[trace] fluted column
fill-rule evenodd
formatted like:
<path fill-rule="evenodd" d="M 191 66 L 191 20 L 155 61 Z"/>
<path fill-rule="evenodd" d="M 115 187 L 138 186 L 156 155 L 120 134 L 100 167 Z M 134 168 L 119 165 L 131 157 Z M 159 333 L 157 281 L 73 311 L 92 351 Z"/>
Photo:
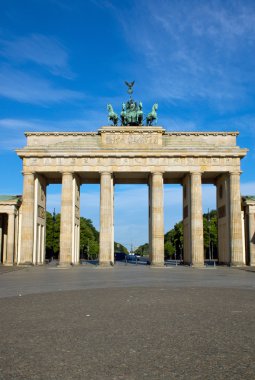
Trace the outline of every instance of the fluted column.
<path fill-rule="evenodd" d="M 73 237 L 72 244 L 72 263 L 75 265 L 79 264 L 80 258 L 80 232 L 79 234 L 80 228 L 80 181 L 78 176 L 74 174 L 73 179 L 73 202 L 72 223 L 72 233 Z"/>
<path fill-rule="evenodd" d="M 2 253 L 2 249 L 3 233 L 3 216 L 4 215 L 0 214 L 0 263 L 1 261 Z"/>
<path fill-rule="evenodd" d="M 151 174 L 151 227 L 151 266 L 164 266 L 164 217 L 163 184 L 163 174 L 159 172 L 156 172 Z"/>
<path fill-rule="evenodd" d="M 109 266 L 113 261 L 113 239 L 114 241 L 113 232 L 113 188 L 112 173 L 108 172 L 102 172 L 100 180 L 100 240 L 99 263 L 102 266 Z"/>
<path fill-rule="evenodd" d="M 22 211 L 22 217 L 21 234 L 22 238 L 21 241 L 20 260 L 20 264 L 32 264 L 33 256 L 33 246 L 34 224 L 35 223 L 34 218 L 34 173 L 28 173 L 27 172 L 23 173 L 23 177 L 24 175 L 23 184 Z"/>
<path fill-rule="evenodd" d="M 149 241 L 149 259 L 150 263 L 152 258 L 151 259 L 152 253 L 151 255 L 152 249 L 152 232 L 151 215 L 151 206 L 152 208 L 151 199 L 151 177 L 149 178 L 148 191 L 148 213 L 149 221 L 148 225 Z"/>
<path fill-rule="evenodd" d="M 9 213 L 8 216 L 8 223 L 7 242 L 7 251 L 6 260 L 4 264 L 7 265 L 13 265 L 14 261 L 14 252 L 15 244 L 14 246 L 15 240 L 15 214 L 13 213 Z"/>
<path fill-rule="evenodd" d="M 241 210 L 241 206 L 240 183 L 240 172 L 231 172 L 229 175 L 229 180 L 230 202 L 229 206 L 230 210 L 230 235 L 231 261 L 231 265 L 244 265 L 245 263 L 243 248 L 242 233 Z"/>
<path fill-rule="evenodd" d="M 72 261 L 72 234 L 73 230 L 72 225 L 73 198 L 73 174 L 70 172 L 66 172 L 62 174 L 62 188 L 61 209 L 61 213 L 60 236 L 60 244 L 59 265 L 61 266 L 70 265 Z"/>
<path fill-rule="evenodd" d="M 191 221 L 190 219 L 191 225 L 191 258 L 193 266 L 204 266 L 204 255 L 203 232 L 203 224 L 202 201 L 202 197 L 201 176 L 201 172 L 192 172 L 190 174 L 191 184 L 190 182 L 191 190 L 190 196 L 191 204 Z"/>
<path fill-rule="evenodd" d="M 255 266 L 255 213 L 250 211 L 249 210 L 248 218 L 249 218 L 248 222 L 249 230 L 248 245 L 249 243 L 249 258 L 250 266 Z"/>

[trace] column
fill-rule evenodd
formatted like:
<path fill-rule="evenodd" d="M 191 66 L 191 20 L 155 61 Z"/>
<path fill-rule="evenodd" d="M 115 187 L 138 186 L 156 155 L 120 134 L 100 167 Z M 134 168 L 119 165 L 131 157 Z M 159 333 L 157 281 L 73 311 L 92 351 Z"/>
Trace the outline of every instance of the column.
<path fill-rule="evenodd" d="M 189 265 L 191 265 L 192 261 L 191 252 L 191 218 L 190 203 L 191 205 L 190 194 L 191 194 L 190 185 L 191 180 L 189 174 L 187 174 L 183 179 L 182 185 L 183 187 L 183 258 L 184 264 Z"/>
<path fill-rule="evenodd" d="M 34 223 L 35 223 L 34 218 L 34 173 L 27 173 L 23 173 L 24 177 L 23 182 L 23 187 L 22 210 L 22 219 L 21 234 L 22 238 L 21 241 L 20 260 L 20 264 L 32 264 L 33 256 L 33 245 Z"/>
<path fill-rule="evenodd" d="M 230 202 L 229 206 L 230 212 L 230 241 L 231 265 L 245 265 L 244 259 L 243 252 L 242 229 L 241 216 L 241 207 L 240 184 L 240 172 L 232 172 L 229 174 L 230 196 L 229 198 Z"/>
<path fill-rule="evenodd" d="M 112 173 L 108 172 L 102 172 L 100 180 L 100 240 L 99 263 L 102 266 L 110 266 L 113 262 L 113 243 L 114 239 L 113 234 L 113 186 Z"/>
<path fill-rule="evenodd" d="M 15 224 L 14 229 L 15 233 L 14 242 L 14 260 L 13 262 L 16 266 L 18 262 L 17 258 L 18 260 L 18 241 L 19 235 L 18 237 L 19 231 L 19 208 L 15 209 Z"/>
<path fill-rule="evenodd" d="M 0 264 L 2 261 L 2 246 L 3 238 L 2 240 L 3 234 L 3 216 L 4 215 L 0 214 Z"/>
<path fill-rule="evenodd" d="M 4 264 L 7 265 L 13 265 L 14 261 L 14 250 L 15 244 L 14 246 L 15 240 L 15 213 L 9 213 L 8 216 L 8 223 L 7 242 L 7 251 L 6 260 Z"/>
<path fill-rule="evenodd" d="M 249 235 L 248 239 L 249 249 L 249 260 L 250 266 L 255 266 L 255 213 L 250 211 L 251 206 L 249 206 L 249 211 L 248 218 L 249 218 L 248 222 L 248 226 L 249 230 L 248 231 Z"/>
<path fill-rule="evenodd" d="M 9 215 L 5 214 L 3 216 L 3 227 L 2 244 L 2 254 L 3 262 L 6 262 L 7 252 L 7 234 L 8 220 L 8 216 Z"/>
<path fill-rule="evenodd" d="M 193 266 L 204 266 L 204 255 L 203 232 L 203 225 L 202 202 L 202 197 L 201 176 L 201 172 L 191 172 L 190 175 L 190 191 L 191 189 L 190 198 L 191 202 L 190 206 L 191 212 L 191 258 Z"/>
<path fill-rule="evenodd" d="M 151 227 L 151 266 L 164 266 L 164 213 L 163 190 L 163 174 L 159 172 L 156 172 L 151 174 Z"/>
<path fill-rule="evenodd" d="M 79 232 L 80 228 L 80 182 L 79 178 L 75 175 L 73 177 L 73 201 L 72 222 L 72 234 L 73 238 L 72 243 L 72 263 L 75 265 L 79 264 L 80 254 L 80 236 Z"/>
<path fill-rule="evenodd" d="M 148 226 L 149 242 L 149 260 L 151 263 L 152 259 L 152 241 L 151 243 L 152 234 L 151 217 L 152 217 L 151 212 L 151 177 L 149 178 L 148 191 L 148 214 L 149 220 Z"/>
<path fill-rule="evenodd" d="M 61 212 L 60 235 L 60 243 L 59 266 L 66 266 L 72 264 L 72 244 L 73 238 L 72 234 L 73 234 L 72 222 L 73 200 L 73 174 L 70 172 L 66 172 L 62 174 L 62 189 L 61 208 Z"/>
<path fill-rule="evenodd" d="M 224 172 L 217 180 L 217 210 L 218 220 L 217 224 L 218 230 L 218 256 L 219 264 L 230 265 L 230 243 L 229 230 L 230 232 L 229 223 L 229 181 L 228 176 Z"/>

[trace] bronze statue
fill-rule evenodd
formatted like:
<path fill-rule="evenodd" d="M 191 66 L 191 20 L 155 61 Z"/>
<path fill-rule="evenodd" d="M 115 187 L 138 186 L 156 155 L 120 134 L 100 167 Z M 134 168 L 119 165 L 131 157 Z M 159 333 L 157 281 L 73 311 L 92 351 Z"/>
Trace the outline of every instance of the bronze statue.
<path fill-rule="evenodd" d="M 108 120 L 113 122 L 113 125 L 116 126 L 118 125 L 118 115 L 115 113 L 111 104 L 109 104 L 107 105 L 108 113 Z"/>
<path fill-rule="evenodd" d="M 125 83 L 128 87 L 128 91 L 130 98 L 126 103 L 122 103 L 122 109 L 120 114 L 121 124 L 123 126 L 143 126 L 143 105 L 140 101 L 138 105 L 132 98 L 133 91 L 133 87 L 136 81 L 129 82 L 125 81 Z M 157 114 L 158 104 L 155 103 L 152 108 L 152 111 L 147 115 L 146 120 L 146 125 L 151 126 L 155 120 L 157 123 Z M 114 112 L 111 104 L 107 104 L 108 114 L 108 120 L 113 122 L 113 126 L 118 126 L 118 115 Z"/>
<path fill-rule="evenodd" d="M 152 107 L 152 111 L 147 115 L 146 119 L 146 123 L 148 126 L 152 126 L 154 120 L 155 121 L 157 122 L 157 112 L 156 112 L 158 108 L 158 104 L 156 102 Z"/>

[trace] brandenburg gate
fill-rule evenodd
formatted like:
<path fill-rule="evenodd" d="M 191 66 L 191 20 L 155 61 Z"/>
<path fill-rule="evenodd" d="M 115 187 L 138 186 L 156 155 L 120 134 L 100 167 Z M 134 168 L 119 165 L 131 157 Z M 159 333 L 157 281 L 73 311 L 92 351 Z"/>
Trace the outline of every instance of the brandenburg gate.
<path fill-rule="evenodd" d="M 62 183 L 59 265 L 78 264 L 80 251 L 80 188 L 81 184 L 100 183 L 100 241 L 99 262 L 101 266 L 108 266 L 114 263 L 114 184 L 139 183 L 148 184 L 149 213 L 149 250 L 151 266 L 164 266 L 164 211 L 163 184 L 181 184 L 183 189 L 184 263 L 203 267 L 204 261 L 202 195 L 202 183 L 213 184 L 217 187 L 218 238 L 218 253 L 219 263 L 231 265 L 245 265 L 240 188 L 240 161 L 246 154 L 247 150 L 239 148 L 236 144 L 237 132 L 168 132 L 160 126 L 153 126 L 153 122 L 157 122 L 157 114 L 158 104 L 154 104 L 151 111 L 146 118 L 146 126 L 143 126 L 143 105 L 134 101 L 132 97 L 134 82 L 125 82 L 128 87 L 129 100 L 122 104 L 120 119 L 121 126 L 118 126 L 119 117 L 114 111 L 112 105 L 108 104 L 108 118 L 113 126 L 104 126 L 96 132 L 52 132 L 26 133 L 27 145 L 22 149 L 17 150 L 17 154 L 22 158 L 24 181 L 21 216 L 21 237 L 17 257 L 17 264 L 43 264 L 45 259 L 46 201 L 46 186 L 51 183 Z"/>
<path fill-rule="evenodd" d="M 79 262 L 79 249 L 80 188 L 81 184 L 100 183 L 100 243 L 99 264 L 106 267 L 114 262 L 114 184 L 139 183 L 148 184 L 149 214 L 149 230 L 150 262 L 152 266 L 162 266 L 164 262 L 164 213 L 163 184 L 182 184 L 183 194 L 184 262 L 196 266 L 204 266 L 202 194 L 202 184 L 214 184 L 216 188 L 218 219 L 218 255 L 220 263 L 232 265 L 244 265 L 243 234 L 240 189 L 240 161 L 248 151 L 237 146 L 236 142 L 237 132 L 169 132 L 158 126 L 152 126 L 148 117 L 148 126 L 134 125 L 122 125 L 104 126 L 96 132 L 26 132 L 27 144 L 24 148 L 17 150 L 17 154 L 22 158 L 24 182 L 22 208 L 21 242 L 17 260 L 18 264 L 43 264 L 45 255 L 46 188 L 49 183 L 62 183 L 60 243 L 59 265 L 75 264 Z"/>

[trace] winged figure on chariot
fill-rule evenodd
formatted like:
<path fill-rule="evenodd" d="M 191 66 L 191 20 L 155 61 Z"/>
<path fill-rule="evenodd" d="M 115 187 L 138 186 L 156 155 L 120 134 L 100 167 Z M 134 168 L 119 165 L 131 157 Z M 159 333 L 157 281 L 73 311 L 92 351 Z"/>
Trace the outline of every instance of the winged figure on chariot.
<path fill-rule="evenodd" d="M 125 81 L 126 86 L 127 85 L 128 89 L 127 91 L 130 96 L 130 98 L 127 102 L 122 104 L 122 110 L 120 115 L 121 125 L 124 126 L 142 126 L 144 118 L 143 115 L 143 106 L 142 102 L 137 103 L 137 102 L 133 100 L 132 96 L 133 92 L 133 87 L 136 81 L 129 82 Z M 158 105 L 154 104 L 151 112 L 147 115 L 146 120 L 146 125 L 151 126 L 156 119 L 157 122 L 157 113 Z M 117 114 L 115 113 L 111 104 L 108 104 L 107 109 L 108 107 L 108 117 L 109 121 L 112 121 L 113 125 L 117 127 L 119 118 Z"/>

